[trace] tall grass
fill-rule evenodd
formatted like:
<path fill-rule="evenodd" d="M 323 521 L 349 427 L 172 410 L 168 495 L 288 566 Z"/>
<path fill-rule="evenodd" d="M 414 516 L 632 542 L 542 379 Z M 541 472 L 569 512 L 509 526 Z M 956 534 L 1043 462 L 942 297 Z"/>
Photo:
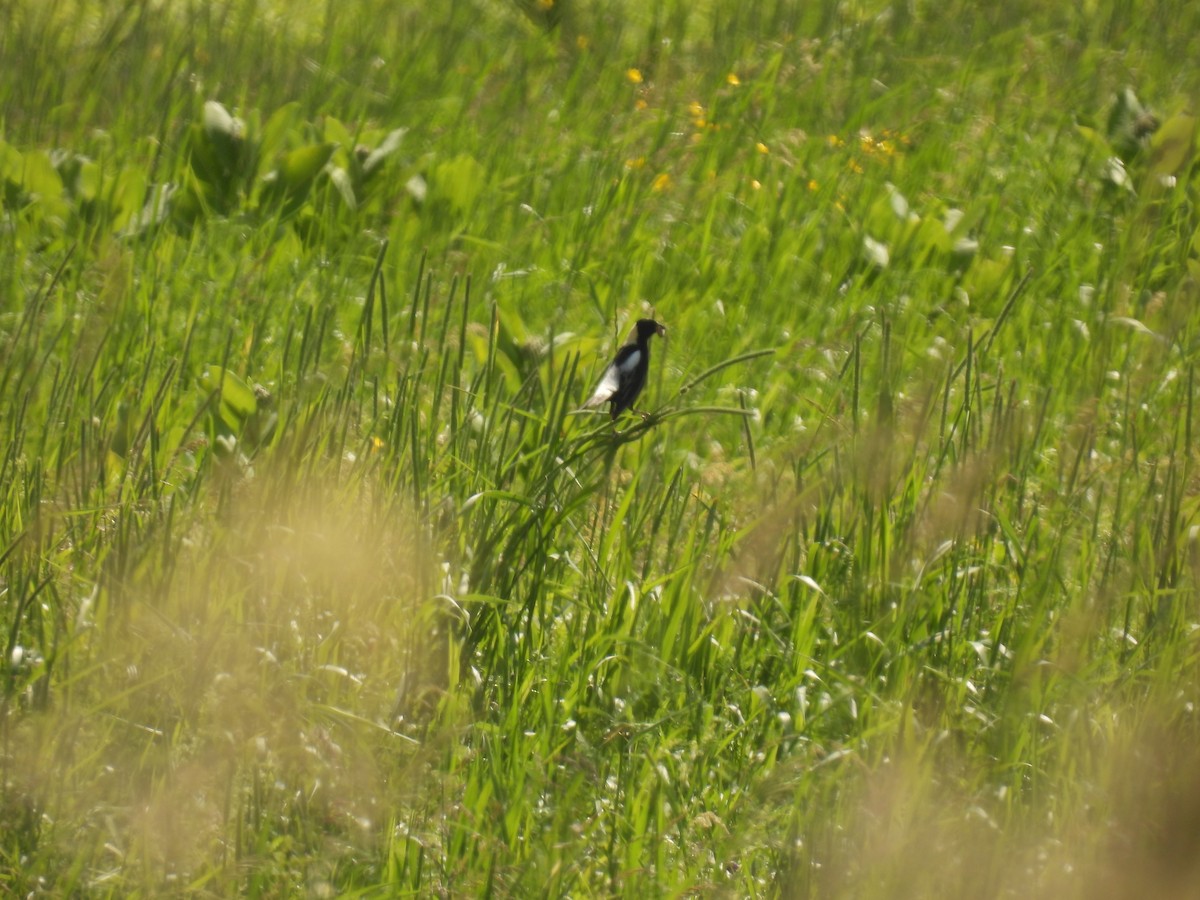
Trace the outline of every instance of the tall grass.
<path fill-rule="evenodd" d="M 0 705 L 0 882 L 15 895 L 382 894 L 920 896 L 1123 896 L 1185 893 L 1196 878 L 1197 511 L 1193 446 L 1198 262 L 1193 59 L 1200 22 L 1190 8 L 1107 1 L 1060 9 L 907 3 L 405 4 L 238 3 L 13 3 L 0 38 L 0 201 L 0 622 L 6 662 Z M 655 349 L 643 418 L 593 416 L 578 407 L 634 319 L 650 312 L 670 329 Z"/>

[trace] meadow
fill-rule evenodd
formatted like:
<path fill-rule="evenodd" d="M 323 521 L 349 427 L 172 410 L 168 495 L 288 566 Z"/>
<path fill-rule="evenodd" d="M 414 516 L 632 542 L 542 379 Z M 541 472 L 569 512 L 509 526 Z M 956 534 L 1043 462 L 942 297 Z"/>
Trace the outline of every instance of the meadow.
<path fill-rule="evenodd" d="M 0 734 L 0 891 L 12 896 L 724 896 L 833 898 L 1193 896 L 1200 873 L 1200 481 L 1194 431 L 1195 364 L 1200 355 L 1200 170 L 1196 155 L 1200 6 L 1178 2 L 686 2 L 348 0 L 343 3 L 13 0 L 0 13 Z M 635 320 L 662 321 L 641 409 L 617 421 L 578 409 Z"/>

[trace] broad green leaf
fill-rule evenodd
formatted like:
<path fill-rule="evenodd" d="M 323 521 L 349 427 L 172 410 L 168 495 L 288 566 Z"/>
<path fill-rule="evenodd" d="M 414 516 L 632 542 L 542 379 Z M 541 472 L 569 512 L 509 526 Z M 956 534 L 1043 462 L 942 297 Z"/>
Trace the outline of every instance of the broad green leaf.
<path fill-rule="evenodd" d="M 448 204 L 456 213 L 463 214 L 468 212 L 484 189 L 486 173 L 482 165 L 468 154 L 459 154 L 453 158 L 437 164 L 433 169 L 431 189 L 435 198 Z"/>
<path fill-rule="evenodd" d="M 873 201 L 867 209 L 863 217 L 862 224 L 863 229 L 885 240 L 891 239 L 897 232 L 897 220 L 888 197 L 879 194 Z"/>
<path fill-rule="evenodd" d="M 76 185 L 74 189 L 77 196 L 85 200 L 94 200 L 99 193 L 103 180 L 102 173 L 99 165 L 93 161 L 81 157 L 81 163 L 78 173 Z"/>
<path fill-rule="evenodd" d="M 17 149 L 0 139 L 0 178 L 16 182 L 20 181 L 23 168 L 23 156 Z"/>
<path fill-rule="evenodd" d="M 1076 130 L 1096 152 L 1106 156 L 1111 155 L 1112 151 L 1111 146 L 1103 134 L 1094 128 L 1080 124 L 1076 124 Z"/>
<path fill-rule="evenodd" d="M 95 200 L 101 180 L 99 167 L 87 157 L 64 150 L 56 150 L 51 155 L 51 161 L 59 175 L 64 189 L 70 196 L 83 200 Z"/>
<path fill-rule="evenodd" d="M 291 193 L 306 191 L 328 161 L 334 151 L 336 145 L 327 142 L 302 147 L 285 154 L 277 170 L 282 185 Z"/>
<path fill-rule="evenodd" d="M 1196 117 L 1182 113 L 1174 116 L 1165 122 L 1154 134 L 1150 141 L 1150 172 L 1155 175 L 1177 174 L 1187 165 L 1193 154 L 1196 125 Z"/>
<path fill-rule="evenodd" d="M 217 392 L 218 396 L 220 419 L 228 428 L 236 433 L 244 422 L 257 411 L 257 399 L 253 391 L 239 376 L 219 366 L 211 365 L 205 367 L 200 376 L 199 381 L 204 391 L 208 393 Z"/>
<path fill-rule="evenodd" d="M 932 216 L 928 216 L 922 219 L 914 238 L 916 250 L 919 254 L 931 252 L 948 252 L 952 249 L 954 240 L 945 227 L 945 223 Z"/>
<path fill-rule="evenodd" d="M 49 155 L 41 150 L 24 154 L 24 167 L 22 181 L 25 191 L 36 196 L 41 201 L 57 200 L 63 193 L 63 182 Z"/>
<path fill-rule="evenodd" d="M 143 207 L 147 189 L 145 172 L 139 167 L 126 167 L 121 170 L 115 178 L 107 183 L 106 200 L 113 217 L 113 230 L 120 232 L 127 228 L 130 221 Z"/>
<path fill-rule="evenodd" d="M 272 114 L 263 127 L 260 145 L 260 159 L 257 174 L 258 178 L 266 174 L 266 166 L 271 165 L 287 144 L 300 122 L 300 104 L 294 101 L 282 106 Z"/>
<path fill-rule="evenodd" d="M 168 210 L 172 220 L 177 226 L 187 229 L 205 216 L 209 208 L 204 185 L 195 179 L 188 179 L 186 183 L 177 190 L 172 190 L 170 194 L 166 195 L 169 200 Z"/>
<path fill-rule="evenodd" d="M 201 124 L 193 123 L 188 130 L 189 163 L 192 170 L 199 179 L 206 182 L 214 183 L 220 179 L 220 170 L 212 142 Z"/>
<path fill-rule="evenodd" d="M 323 134 L 326 143 L 343 146 L 352 149 L 355 143 L 354 136 L 341 121 L 332 116 L 325 116 Z"/>
<path fill-rule="evenodd" d="M 976 256 L 963 278 L 962 286 L 974 302 L 995 295 L 1005 283 L 1009 275 L 1011 267 L 1009 261 L 991 259 L 984 256 Z"/>

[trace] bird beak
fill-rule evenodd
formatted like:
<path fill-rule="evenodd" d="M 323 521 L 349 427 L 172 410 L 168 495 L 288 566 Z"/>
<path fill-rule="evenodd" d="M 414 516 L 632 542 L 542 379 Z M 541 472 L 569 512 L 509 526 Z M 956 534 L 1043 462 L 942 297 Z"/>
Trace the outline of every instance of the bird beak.
<path fill-rule="evenodd" d="M 661 325 L 658 325 L 657 330 L 657 334 L 666 340 L 667 334 L 666 328 Z"/>

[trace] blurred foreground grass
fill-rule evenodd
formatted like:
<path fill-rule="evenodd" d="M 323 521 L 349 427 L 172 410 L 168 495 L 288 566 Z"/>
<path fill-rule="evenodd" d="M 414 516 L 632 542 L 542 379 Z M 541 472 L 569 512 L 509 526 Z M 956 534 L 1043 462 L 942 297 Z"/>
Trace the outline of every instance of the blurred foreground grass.
<path fill-rule="evenodd" d="M 0 744 L 0 883 L 13 894 L 419 894 L 1127 897 L 1186 895 L 1197 878 L 1197 487 L 1193 430 L 1200 237 L 1194 108 L 1200 12 L 1185 4 L 787 4 L 408 4 L 278 5 L 240 0 L 225 4 L 11 3 L 0 39 L 0 238 L 0 617 L 6 641 Z M 655 353 L 644 423 L 575 413 L 631 321 L 651 310 L 671 331 Z"/>

